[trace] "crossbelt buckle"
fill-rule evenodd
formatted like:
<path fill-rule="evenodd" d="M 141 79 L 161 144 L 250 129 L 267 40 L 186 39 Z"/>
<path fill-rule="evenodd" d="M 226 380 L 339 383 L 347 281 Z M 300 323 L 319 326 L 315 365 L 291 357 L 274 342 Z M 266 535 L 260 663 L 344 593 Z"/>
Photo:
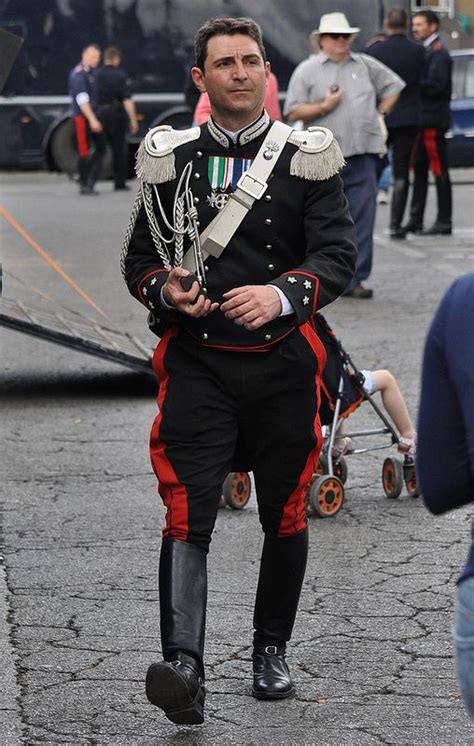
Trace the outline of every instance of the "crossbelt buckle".
<path fill-rule="evenodd" d="M 236 189 L 241 189 L 243 192 L 254 200 L 259 200 L 265 192 L 268 186 L 267 182 L 261 180 L 248 172 L 244 172 L 239 179 L 236 186 Z"/>

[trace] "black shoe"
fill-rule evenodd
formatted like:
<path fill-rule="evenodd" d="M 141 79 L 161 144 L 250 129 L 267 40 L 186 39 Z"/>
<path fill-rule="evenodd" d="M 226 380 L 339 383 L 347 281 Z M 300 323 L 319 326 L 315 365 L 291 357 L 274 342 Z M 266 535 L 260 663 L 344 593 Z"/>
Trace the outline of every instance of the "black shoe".
<path fill-rule="evenodd" d="M 406 233 L 413 233 L 418 235 L 422 233 L 423 233 L 423 226 L 421 223 L 417 223 L 411 220 L 410 219 L 402 229 L 406 235 Z"/>
<path fill-rule="evenodd" d="M 146 694 L 149 701 L 154 705 L 162 709 L 169 720 L 174 723 L 182 725 L 200 724 L 204 722 L 204 709 L 205 693 L 204 682 L 195 669 L 189 664 L 177 660 L 170 663 L 165 661 L 151 664 L 147 672 L 146 681 Z"/>
<path fill-rule="evenodd" d="M 373 290 L 365 287 L 361 284 L 359 284 L 350 290 L 344 292 L 342 296 L 346 297 L 360 299 L 369 299 L 373 297 Z"/>
<path fill-rule="evenodd" d="M 285 650 L 285 646 L 275 646 L 271 645 L 263 648 L 256 649 L 252 656 L 254 682 L 253 684 L 252 695 L 258 699 L 274 700 L 287 698 L 293 695 L 295 690 L 284 654 Z"/>
<path fill-rule="evenodd" d="M 403 228 L 399 227 L 399 228 L 389 230 L 389 238 L 392 240 L 402 240 L 406 238 L 406 232 Z"/>
<path fill-rule="evenodd" d="M 84 185 L 80 187 L 80 192 L 78 192 L 82 195 L 91 196 L 98 196 L 98 192 L 92 187 L 90 186 Z"/>
<path fill-rule="evenodd" d="M 450 223 L 435 222 L 431 227 L 421 233 L 426 236 L 433 235 L 452 235 L 452 227 Z"/>

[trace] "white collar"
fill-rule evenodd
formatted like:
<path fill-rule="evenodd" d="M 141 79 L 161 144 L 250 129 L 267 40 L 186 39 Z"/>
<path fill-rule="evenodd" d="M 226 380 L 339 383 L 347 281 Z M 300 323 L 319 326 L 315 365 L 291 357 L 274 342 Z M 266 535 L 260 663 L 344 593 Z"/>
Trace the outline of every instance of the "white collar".
<path fill-rule="evenodd" d="M 423 41 L 423 47 L 428 48 L 439 36 L 438 32 L 435 32 Z"/>

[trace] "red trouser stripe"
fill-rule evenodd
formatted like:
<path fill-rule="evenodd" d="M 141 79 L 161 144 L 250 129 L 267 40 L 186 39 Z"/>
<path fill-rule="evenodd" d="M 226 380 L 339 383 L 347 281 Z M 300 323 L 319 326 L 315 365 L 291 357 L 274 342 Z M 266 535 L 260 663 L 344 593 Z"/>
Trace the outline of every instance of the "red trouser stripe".
<path fill-rule="evenodd" d="M 429 167 L 434 176 L 440 176 L 442 173 L 442 165 L 436 141 L 436 130 L 428 128 L 423 130 L 423 138 L 425 147 L 429 161 Z"/>
<path fill-rule="evenodd" d="M 154 421 L 150 437 L 150 455 L 152 466 L 158 480 L 158 490 L 166 507 L 166 522 L 163 532 L 163 536 L 170 536 L 175 539 L 183 541 L 187 540 L 189 530 L 188 515 L 188 496 L 185 487 L 181 484 L 171 464 L 166 455 L 166 444 L 160 437 L 160 427 L 162 419 L 163 406 L 166 398 L 169 376 L 164 365 L 164 359 L 169 342 L 177 333 L 177 329 L 170 329 L 164 335 L 156 349 L 153 358 L 153 368 L 159 383 L 159 392 L 157 401 L 159 412 Z"/>
<path fill-rule="evenodd" d="M 299 331 L 307 340 L 316 357 L 318 362 L 315 380 L 316 414 L 314 421 L 314 431 L 316 438 L 316 445 L 309 453 L 303 470 L 299 478 L 298 485 L 289 498 L 285 506 L 279 528 L 278 537 L 290 536 L 305 529 L 307 522 L 305 506 L 305 489 L 316 469 L 323 441 L 319 414 L 321 377 L 326 361 L 326 352 L 311 323 L 307 322 L 299 327 Z"/>
<path fill-rule="evenodd" d="M 89 149 L 88 136 L 87 123 L 85 117 L 77 114 L 74 118 L 77 142 L 79 154 L 82 157 L 87 157 L 89 154 Z"/>

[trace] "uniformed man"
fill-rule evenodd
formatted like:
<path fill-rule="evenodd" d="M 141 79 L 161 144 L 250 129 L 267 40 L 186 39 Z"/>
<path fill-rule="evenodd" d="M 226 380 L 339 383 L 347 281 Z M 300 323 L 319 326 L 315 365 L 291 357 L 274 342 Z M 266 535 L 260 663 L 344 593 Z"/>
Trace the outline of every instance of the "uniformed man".
<path fill-rule="evenodd" d="M 104 51 L 104 64 L 96 73 L 96 93 L 98 117 L 102 125 L 105 138 L 111 149 L 113 158 L 113 164 L 114 186 L 115 190 L 124 190 L 129 188 L 126 184 L 127 169 L 126 148 L 126 140 L 127 130 L 134 136 L 138 131 L 138 124 L 135 105 L 130 93 L 125 73 L 121 68 L 121 51 L 116 47 L 107 47 Z"/>
<path fill-rule="evenodd" d="M 83 49 L 81 60 L 71 71 L 68 78 L 68 91 L 71 98 L 72 115 L 74 121 L 79 159 L 78 167 L 80 195 L 95 195 L 94 185 L 99 175 L 105 148 L 105 143 L 102 136 L 102 126 L 96 114 L 94 88 L 95 84 L 94 71 L 100 63 L 101 55 L 100 47 L 95 44 L 89 44 Z"/>
<path fill-rule="evenodd" d="M 147 134 L 138 154 L 138 174 L 142 182 L 124 245 L 122 267 L 130 291 L 151 313 L 153 326 L 161 338 L 154 356 L 154 369 L 159 379 L 158 415 L 153 425 L 150 444 L 152 462 L 166 509 L 159 573 L 162 648 L 164 661 L 150 665 L 145 686 L 148 698 L 175 723 L 202 723 L 205 692 L 203 655 L 207 588 L 206 558 L 225 476 L 237 465 L 253 471 L 264 540 L 254 614 L 253 696 L 264 699 L 285 699 L 295 691 L 285 658 L 286 643 L 290 639 L 305 571 L 308 539 L 303 491 L 317 464 L 322 439 L 318 415 L 319 383 L 325 355 L 312 321 L 315 311 L 336 299 L 348 284 L 355 267 L 355 232 L 337 171 L 344 165 L 340 149 L 328 130 L 321 128 L 297 133 L 279 121 L 272 124 L 262 106 L 269 72 L 259 27 L 251 19 L 219 18 L 207 22 L 196 34 L 193 78 L 198 88 L 209 93 L 213 113 L 207 124 L 183 132 L 159 127 Z"/>
<path fill-rule="evenodd" d="M 426 52 L 424 72 L 421 82 L 421 127 L 415 144 L 414 163 L 415 176 L 410 209 L 410 219 L 404 227 L 405 232 L 428 235 L 450 235 L 452 231 L 452 190 L 448 167 L 446 133 L 451 123 L 451 114 L 450 107 L 452 84 L 452 61 L 448 50 L 442 43 L 439 36 L 439 17 L 433 10 L 420 10 L 412 17 L 412 29 L 414 38 L 423 44 Z M 424 231 L 423 222 L 427 196 L 429 169 L 435 178 L 437 201 L 437 215 L 434 224 Z"/>

